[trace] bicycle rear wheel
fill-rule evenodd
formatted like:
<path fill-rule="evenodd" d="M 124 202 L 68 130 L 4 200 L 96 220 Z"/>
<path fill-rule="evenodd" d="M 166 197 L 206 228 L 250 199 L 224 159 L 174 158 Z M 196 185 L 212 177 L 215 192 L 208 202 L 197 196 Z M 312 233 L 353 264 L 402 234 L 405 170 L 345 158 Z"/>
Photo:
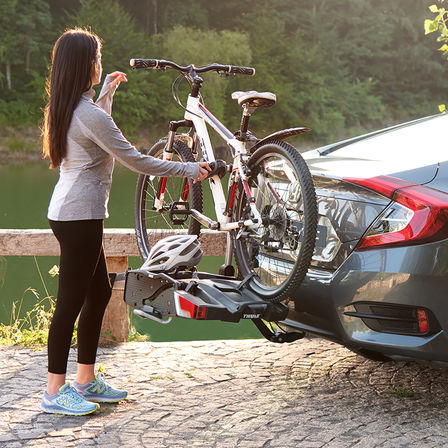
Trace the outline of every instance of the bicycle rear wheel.
<path fill-rule="evenodd" d="M 135 197 L 134 212 L 135 229 L 138 247 L 142 258 L 146 259 L 151 248 L 148 232 L 154 229 L 162 229 L 162 238 L 165 231 L 167 235 L 171 233 L 173 229 L 184 229 L 190 234 L 195 234 L 199 235 L 201 226 L 199 222 L 189 216 L 184 224 L 173 224 L 169 216 L 170 207 L 173 202 L 188 202 L 190 207 L 202 212 L 202 188 L 201 183 L 194 184 L 191 179 L 176 177 L 159 177 L 140 174 L 138 178 Z M 183 142 L 176 140 L 173 145 L 174 153 L 173 161 L 188 162 L 196 162 L 188 146 Z M 147 154 L 157 158 L 161 158 L 168 139 L 164 138 L 155 143 Z"/>
<path fill-rule="evenodd" d="M 240 277 L 254 274 L 250 282 L 250 288 L 266 300 L 279 301 L 291 298 L 307 272 L 314 249 L 317 225 L 317 206 L 313 181 L 306 164 L 295 148 L 282 141 L 272 141 L 257 149 L 248 161 L 250 172 L 249 187 L 255 200 L 255 204 L 262 217 L 262 225 L 258 228 L 252 229 L 244 227 L 238 231 L 233 232 L 234 251 Z M 234 222 L 253 218 L 251 210 L 242 186 L 240 186 L 234 212 Z"/>

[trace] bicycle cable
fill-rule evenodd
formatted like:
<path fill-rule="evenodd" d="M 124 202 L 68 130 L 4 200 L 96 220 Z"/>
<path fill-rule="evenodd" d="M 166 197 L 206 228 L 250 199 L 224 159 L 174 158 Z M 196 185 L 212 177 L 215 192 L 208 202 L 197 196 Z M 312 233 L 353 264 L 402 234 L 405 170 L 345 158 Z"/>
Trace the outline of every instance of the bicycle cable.
<path fill-rule="evenodd" d="M 173 82 L 171 87 L 173 99 L 176 101 L 179 106 L 187 112 L 198 117 L 198 118 L 202 118 L 201 116 L 187 109 L 182 103 L 179 97 L 179 87 L 181 83 L 184 79 L 186 79 L 191 87 L 191 82 L 188 76 L 183 73 L 181 73 L 181 74 L 177 76 Z M 202 104 L 203 104 L 203 98 L 201 94 L 199 92 L 199 99 Z M 176 91 L 173 90 L 176 89 Z"/>
<path fill-rule="evenodd" d="M 183 108 L 185 109 L 180 100 L 179 97 L 178 91 L 179 85 L 182 80 L 183 75 L 181 74 L 174 79 L 174 80 L 171 87 L 172 95 L 173 98 L 177 103 L 179 105 Z M 176 91 L 174 90 L 176 87 Z"/>

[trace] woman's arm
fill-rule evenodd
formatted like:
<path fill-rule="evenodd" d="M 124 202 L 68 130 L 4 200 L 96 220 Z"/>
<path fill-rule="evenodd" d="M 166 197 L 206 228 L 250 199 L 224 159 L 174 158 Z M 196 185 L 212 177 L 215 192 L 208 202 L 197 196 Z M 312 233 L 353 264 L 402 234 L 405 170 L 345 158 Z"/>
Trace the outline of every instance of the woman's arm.
<path fill-rule="evenodd" d="M 149 156 L 141 154 L 136 148 L 127 141 L 111 117 L 112 97 L 121 81 L 127 82 L 126 74 L 120 72 L 116 72 L 107 75 L 96 103 L 104 112 L 96 108 L 93 108 L 88 119 L 79 118 L 80 126 L 88 137 L 104 150 L 113 156 L 123 165 L 134 171 L 149 175 L 189 177 L 195 179 L 195 183 L 206 178 L 210 170 L 208 163 L 204 162 L 199 163 L 191 162 L 184 163 L 165 161 Z"/>
<path fill-rule="evenodd" d="M 195 179 L 199 179 L 204 178 L 199 164 L 194 162 L 187 162 L 185 163 L 166 161 L 142 154 L 125 138 L 109 114 L 95 104 L 91 103 L 91 105 L 88 110 L 84 110 L 82 114 L 78 114 L 74 115 L 74 119 L 78 122 L 81 132 L 105 151 L 114 157 L 122 164 L 132 170 L 146 175 L 187 177 Z"/>
<path fill-rule="evenodd" d="M 126 75 L 122 72 L 117 71 L 107 75 L 104 81 L 100 92 L 96 102 L 97 105 L 110 115 L 111 115 L 112 109 L 113 96 L 121 81 L 122 82 L 127 82 Z"/>

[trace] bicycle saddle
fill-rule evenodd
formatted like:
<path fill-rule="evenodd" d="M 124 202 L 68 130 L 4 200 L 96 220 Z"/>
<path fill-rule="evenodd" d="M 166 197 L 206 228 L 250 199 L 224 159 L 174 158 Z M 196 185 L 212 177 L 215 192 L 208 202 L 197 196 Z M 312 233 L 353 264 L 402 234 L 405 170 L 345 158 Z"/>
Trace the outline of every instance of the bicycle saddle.
<path fill-rule="evenodd" d="M 231 94 L 232 99 L 238 100 L 238 104 L 244 107 L 252 108 L 263 107 L 270 107 L 274 105 L 276 101 L 276 94 L 269 92 L 245 91 L 236 91 Z"/>

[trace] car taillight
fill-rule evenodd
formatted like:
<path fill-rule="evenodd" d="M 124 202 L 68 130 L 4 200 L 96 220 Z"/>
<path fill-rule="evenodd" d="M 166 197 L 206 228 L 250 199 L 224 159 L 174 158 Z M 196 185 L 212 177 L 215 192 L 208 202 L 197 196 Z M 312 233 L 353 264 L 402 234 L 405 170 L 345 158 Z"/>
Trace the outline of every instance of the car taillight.
<path fill-rule="evenodd" d="M 357 184 L 376 191 L 390 198 L 393 202 L 383 211 L 369 228 L 356 247 L 357 250 L 376 248 L 380 246 L 421 244 L 448 238 L 448 194 L 432 188 L 419 185 L 391 177 L 382 176 L 366 179 L 350 178 L 344 178 L 345 181 Z"/>

